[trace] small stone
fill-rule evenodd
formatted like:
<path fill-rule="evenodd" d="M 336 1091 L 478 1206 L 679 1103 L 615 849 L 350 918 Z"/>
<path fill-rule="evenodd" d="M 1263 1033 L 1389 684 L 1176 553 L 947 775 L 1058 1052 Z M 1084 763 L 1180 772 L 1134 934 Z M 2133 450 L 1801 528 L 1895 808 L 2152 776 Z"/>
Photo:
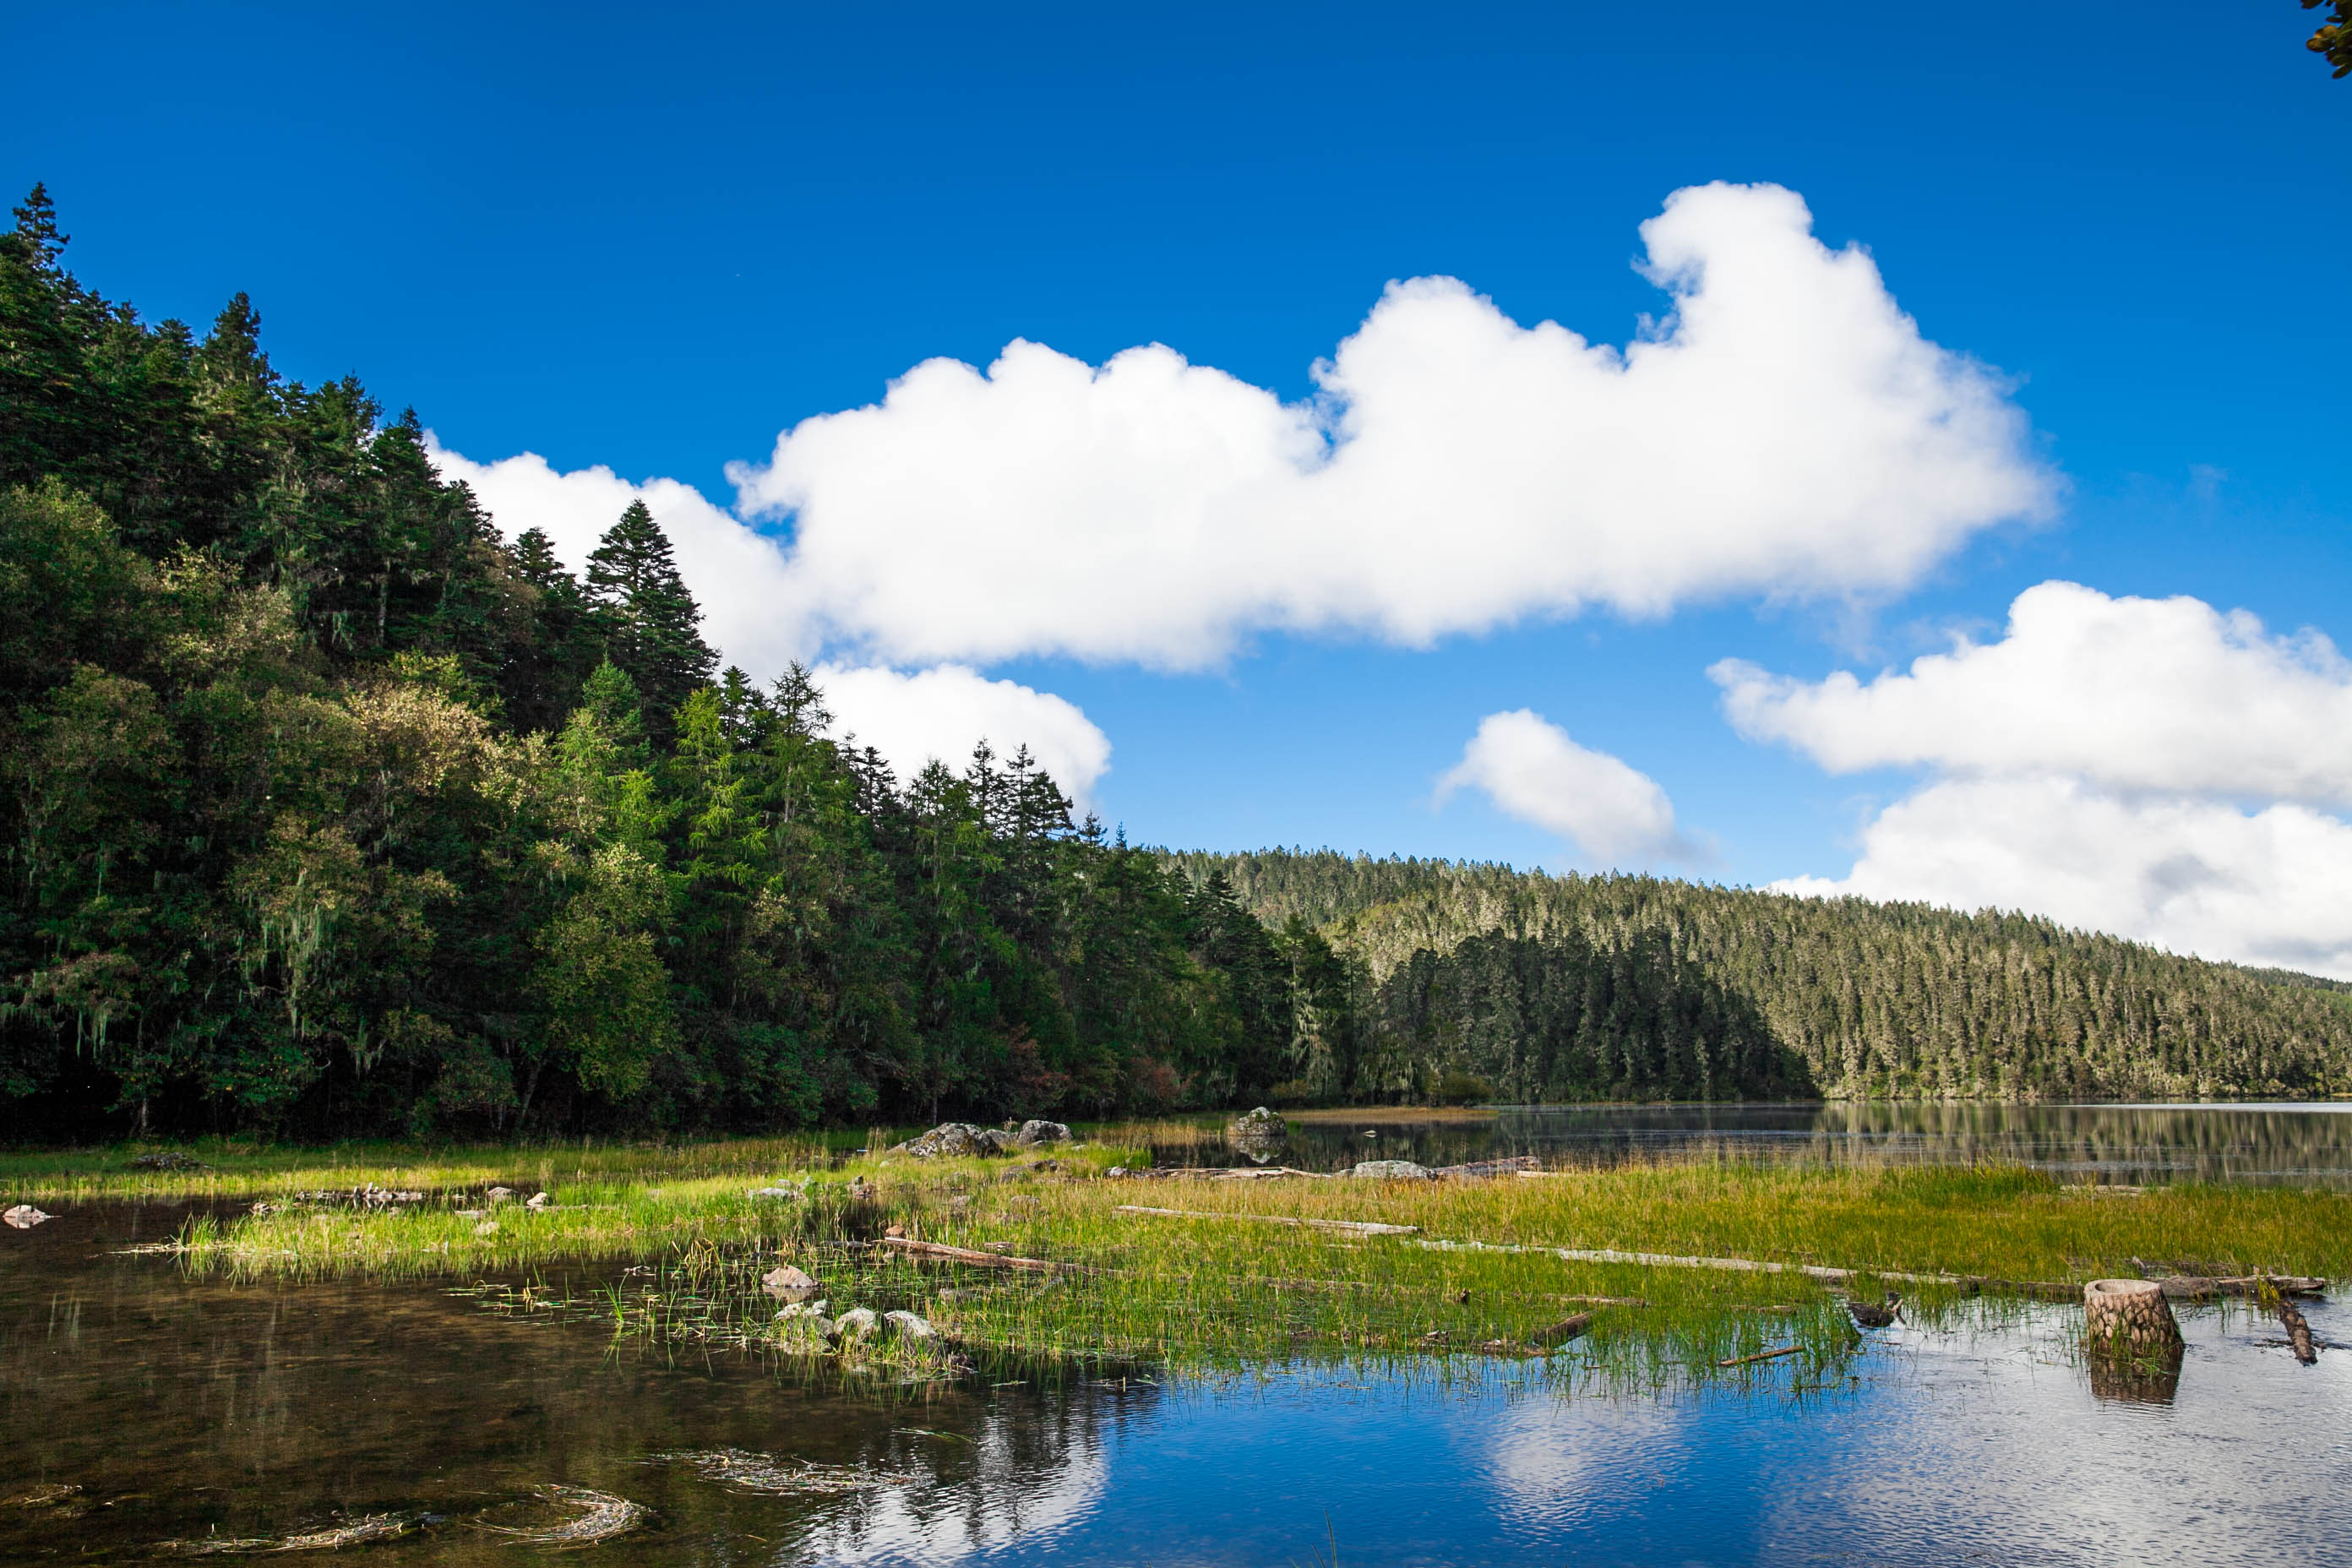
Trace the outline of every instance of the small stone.
<path fill-rule="evenodd" d="M 33 1205 L 19 1204 L 0 1214 L 0 1219 L 12 1228 L 29 1229 L 55 1217 Z"/>
<path fill-rule="evenodd" d="M 845 1311 L 835 1321 L 835 1329 L 839 1337 L 845 1342 L 857 1342 L 873 1336 L 877 1331 L 878 1321 L 876 1313 L 870 1309 L 859 1307 Z"/>
<path fill-rule="evenodd" d="M 525 1205 L 527 1208 L 534 1210 L 544 1210 L 552 1206 L 552 1201 L 550 1194 L 543 1190 L 535 1194 Z"/>
<path fill-rule="evenodd" d="M 883 1321 L 889 1325 L 898 1338 L 919 1342 L 933 1340 L 938 1337 L 937 1331 L 928 1320 L 909 1310 L 897 1310 L 884 1314 Z"/>
<path fill-rule="evenodd" d="M 1129 1174 L 1129 1168 L 1122 1165 L 1110 1167 L 1105 1174 L 1109 1178 L 1123 1178 Z"/>
<path fill-rule="evenodd" d="M 1427 1168 L 1411 1161 L 1400 1160 L 1380 1160 L 1359 1163 L 1349 1171 L 1350 1177 L 1373 1180 L 1434 1180 L 1433 1173 Z"/>
<path fill-rule="evenodd" d="M 886 1238 L 904 1239 L 907 1234 L 905 1228 L 902 1225 L 894 1224 L 886 1227 L 885 1234 Z"/>
<path fill-rule="evenodd" d="M 488 1191 L 486 1195 L 493 1204 L 509 1201 L 514 1195 L 513 1189 L 503 1186 L 492 1186 Z"/>
<path fill-rule="evenodd" d="M 761 1278 L 761 1289 L 772 1297 L 795 1303 L 804 1301 L 814 1295 L 819 1287 L 815 1279 L 797 1268 L 786 1263 L 770 1271 Z"/>

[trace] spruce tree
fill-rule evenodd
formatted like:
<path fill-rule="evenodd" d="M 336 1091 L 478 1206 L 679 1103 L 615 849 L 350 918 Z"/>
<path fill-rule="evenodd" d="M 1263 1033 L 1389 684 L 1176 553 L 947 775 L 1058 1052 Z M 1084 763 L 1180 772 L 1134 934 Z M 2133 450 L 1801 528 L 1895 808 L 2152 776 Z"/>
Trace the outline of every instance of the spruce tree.
<path fill-rule="evenodd" d="M 677 572 L 668 540 L 642 500 L 632 501 L 590 557 L 586 574 L 587 595 L 604 633 L 607 657 L 630 675 L 644 700 L 648 732 L 665 745 L 673 731 L 676 710 L 691 692 L 709 681 L 718 660 L 697 629 L 702 615 Z"/>

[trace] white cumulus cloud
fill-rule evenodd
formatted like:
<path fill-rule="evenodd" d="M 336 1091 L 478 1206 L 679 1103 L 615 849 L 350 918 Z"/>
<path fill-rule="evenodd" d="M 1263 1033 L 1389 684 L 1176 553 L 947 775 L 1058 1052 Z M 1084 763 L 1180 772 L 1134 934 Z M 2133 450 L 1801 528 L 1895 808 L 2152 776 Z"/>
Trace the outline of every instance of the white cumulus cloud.
<path fill-rule="evenodd" d="M 1777 885 L 1785 891 L 1926 900 L 1961 909 L 2015 908 L 2214 958 L 2277 964 L 2352 978 L 2352 825 L 2316 807 L 2352 802 L 2352 667 L 2319 632 L 2271 635 L 2255 617 L 2188 598 L 2111 597 L 2078 584 L 2052 581 L 2018 595 L 2000 641 L 1967 642 L 1865 682 L 1845 671 L 1809 684 L 1729 659 L 1711 668 L 1733 725 L 1751 740 L 1788 743 L 1834 773 L 1895 765 L 1926 770 L 1926 781 L 1863 826 L 1859 858 L 1843 879 L 1800 878 Z"/>
<path fill-rule="evenodd" d="M 832 732 L 881 752 L 903 783 L 934 758 L 961 773 L 976 744 L 983 741 L 1007 758 L 1024 744 L 1082 812 L 1091 805 L 1097 786 L 1108 768 L 1111 745 L 1106 734 L 1068 700 L 1007 679 L 991 679 L 965 667 L 946 666 L 908 673 L 885 668 L 846 668 L 823 664 L 811 672 L 835 718 Z"/>
<path fill-rule="evenodd" d="M 2252 811 L 2224 803 L 2178 796 L 2131 796 L 2107 792 L 2070 776 L 1950 779 L 1932 784 L 1882 811 L 1862 833 L 1862 857 L 1843 879 L 1801 878 L 1777 884 L 1778 891 L 1929 901 L 1961 910 L 2017 909 L 2205 956 L 2273 964 L 2352 979 L 2352 825 L 2291 802 Z"/>
<path fill-rule="evenodd" d="M 1483 720 L 1458 763 L 1440 779 L 1436 795 L 1441 803 L 1465 786 L 1482 791 L 1505 813 L 1571 840 L 1591 859 L 1607 865 L 1635 865 L 1659 859 L 1693 859 L 1696 850 L 1677 831 L 1672 802 L 1654 780 L 1612 755 L 1579 745 L 1564 731 L 1528 709 L 1491 714 Z"/>
<path fill-rule="evenodd" d="M 1297 404 L 1156 345 L 1129 350 L 1097 368 L 1035 343 L 1015 341 L 985 372 L 946 359 L 916 365 L 876 405 L 810 418 L 782 435 L 768 464 L 732 468 L 744 515 L 790 518 L 789 589 L 777 612 L 891 662 L 988 661 L 1038 653 L 1186 668 L 1215 664 L 1259 629 L 1364 632 L 1408 645 L 1596 605 L 1645 616 L 1694 597 L 1729 594 L 1868 595 L 1902 587 L 1980 528 L 2042 510 L 2053 480 L 2028 453 L 2026 423 L 1994 377 L 1922 337 L 1861 249 L 1831 250 L 1813 237 L 1805 204 L 1784 188 L 1720 184 L 1680 190 L 1643 228 L 1647 275 L 1672 295 L 1673 313 L 1622 352 L 1549 322 L 1523 328 L 1457 280 L 1431 278 L 1396 284 L 1315 375 L 1319 394 Z"/>
<path fill-rule="evenodd" d="M 2047 582 L 2016 597 L 2001 640 L 1958 646 L 1865 682 L 1842 671 L 1817 684 L 1772 676 L 1751 664 L 1727 659 L 1711 668 L 1734 726 L 1748 739 L 1790 743 L 1834 773 L 1908 764 L 1970 773 L 2058 770 L 2119 789 L 2209 793 L 2320 801 L 2352 801 L 2352 665 L 2317 631 L 2273 637 L 2251 614 L 2221 611 L 2195 598 L 2116 598 L 2069 582 Z"/>

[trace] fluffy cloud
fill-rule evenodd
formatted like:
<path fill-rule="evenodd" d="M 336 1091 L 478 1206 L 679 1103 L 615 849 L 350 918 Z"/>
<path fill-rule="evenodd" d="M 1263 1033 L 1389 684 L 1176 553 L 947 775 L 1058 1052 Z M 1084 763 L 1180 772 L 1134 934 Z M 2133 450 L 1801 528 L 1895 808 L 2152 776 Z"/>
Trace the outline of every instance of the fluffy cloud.
<path fill-rule="evenodd" d="M 1465 786 L 1481 790 L 1506 814 L 1545 828 L 1574 842 L 1590 859 L 1606 865 L 1635 865 L 1659 859 L 1692 859 L 1695 850 L 1677 832 L 1672 803 L 1657 783 L 1613 756 L 1578 745 L 1565 731 L 1529 710 L 1487 715 L 1465 748 L 1461 761 L 1438 782 L 1440 802 Z"/>
<path fill-rule="evenodd" d="M 2352 978 L 2352 911 L 2344 892 L 2352 883 L 2352 826 L 2299 805 L 2280 803 L 2252 813 L 2221 803 L 2177 796 L 2135 797 L 2108 793 L 2072 777 L 1953 779 L 1932 784 L 1880 813 L 1862 833 L 1862 857 L 1844 879 L 1797 879 L 1776 886 L 1786 892 L 1925 900 L 1958 909 L 2020 908 L 2073 925 L 2123 934 L 2179 951 Z"/>
<path fill-rule="evenodd" d="M 2028 590 L 2013 601 L 2004 638 L 1915 660 L 1906 673 L 1884 672 L 1867 684 L 1843 671 L 1816 685 L 1769 675 L 1751 664 L 1726 659 L 1708 672 L 1723 689 L 1725 712 L 1747 738 L 1790 744 L 1834 773 L 1908 764 L 1976 775 L 2040 770 L 2074 774 L 2114 789 L 2352 802 L 2352 666 L 2316 631 L 2274 637 L 2246 612 L 2221 612 L 2195 598 L 2114 598 L 2073 583 L 2048 582 Z"/>
<path fill-rule="evenodd" d="M 1905 585 L 1979 528 L 2039 510 L 2052 482 L 2025 452 L 2026 424 L 1990 375 L 1921 337 L 1864 252 L 1822 246 L 1801 198 L 1776 186 L 1711 185 L 1680 191 L 1643 227 L 1648 276 L 1673 297 L 1668 320 L 1622 352 L 1548 322 L 1522 328 L 1458 281 L 1433 278 L 1392 285 L 1358 331 L 1315 370 L 1318 395 L 1297 405 L 1160 346 L 1131 349 L 1098 367 L 1018 341 L 984 372 L 945 359 L 916 365 L 877 405 L 807 419 L 782 436 L 768 464 L 732 469 L 744 513 L 792 519 L 789 585 L 774 611 L 893 662 L 975 661 L 1045 653 L 1181 668 L 1213 665 L 1257 629 L 1365 632 L 1406 644 L 1597 605 L 1640 616 L 1718 594 L 1869 595 Z"/>
<path fill-rule="evenodd" d="M 2196 599 L 2113 598 L 2074 584 L 2052 582 L 2019 595 L 2000 641 L 1967 643 L 1864 682 L 1845 672 L 1809 684 L 1727 660 L 1713 668 L 1729 719 L 1749 739 L 1789 743 L 1834 773 L 1892 765 L 1927 768 L 1929 780 L 1864 826 L 1860 858 L 1844 879 L 1801 878 L 1778 885 L 1786 891 L 1927 900 L 1962 909 L 2015 908 L 2192 952 L 2352 976 L 2352 826 L 2311 805 L 2352 801 L 2352 667 L 2316 632 L 2274 637 L 2245 612 L 2221 612 Z"/>
<path fill-rule="evenodd" d="M 444 479 L 466 481 L 509 540 L 536 526 L 548 535 L 559 558 L 576 574 L 583 571 L 590 552 L 631 501 L 642 500 L 669 536 L 683 580 L 705 613 L 704 636 L 728 659 L 760 676 L 778 673 L 790 659 L 814 652 L 803 623 L 777 613 L 788 583 L 783 553 L 777 541 L 751 528 L 680 480 L 660 478 L 633 484 L 602 465 L 562 473 L 534 452 L 481 463 L 444 447 L 428 432 L 427 454 Z"/>
<path fill-rule="evenodd" d="M 1008 680 L 992 680 L 965 667 L 947 666 L 909 674 L 884 668 L 846 668 L 827 665 L 812 671 L 835 717 L 833 732 L 879 750 L 903 781 L 936 757 L 961 772 L 975 744 L 984 740 L 1001 754 L 1009 755 L 1024 743 L 1063 790 L 1087 809 L 1109 762 L 1111 742 L 1080 709 L 1062 698 Z"/>

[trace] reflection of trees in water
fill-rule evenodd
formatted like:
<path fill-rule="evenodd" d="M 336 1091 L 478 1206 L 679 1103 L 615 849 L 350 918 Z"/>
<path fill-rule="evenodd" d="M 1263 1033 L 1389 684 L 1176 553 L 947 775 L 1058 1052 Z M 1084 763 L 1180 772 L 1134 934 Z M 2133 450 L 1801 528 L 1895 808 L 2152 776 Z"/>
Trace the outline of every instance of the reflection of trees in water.
<path fill-rule="evenodd" d="M 596 1549 L 600 1563 L 675 1559 L 678 1532 L 709 1541 L 807 1538 L 834 1557 L 950 1554 L 1061 1520 L 1101 1491 L 1108 1432 L 1154 1399 L 1155 1391 L 831 1388 L 803 1384 L 755 1356 L 679 1362 L 662 1351 L 613 1354 L 593 1327 L 505 1318 L 432 1287 L 345 1285 L 240 1287 L 181 1274 L 167 1258 L 107 1256 L 129 1238 L 131 1209 L 88 1205 L 11 1247 L 0 1274 L 0 1417 L 16 1474 L 81 1488 L 86 1510 L 0 1510 L 0 1561 L 24 1561 L 58 1551 L 135 1552 L 162 1539 L 278 1536 L 360 1512 L 422 1510 L 463 1518 L 553 1481 L 589 1486 L 651 1507 L 655 1523 Z M 836 1496 L 793 1496 L 727 1489 L 692 1465 L 648 1463 L 656 1456 L 721 1449 L 912 1481 Z M 142 1223 L 140 1237 L 171 1234 L 173 1223 Z"/>

